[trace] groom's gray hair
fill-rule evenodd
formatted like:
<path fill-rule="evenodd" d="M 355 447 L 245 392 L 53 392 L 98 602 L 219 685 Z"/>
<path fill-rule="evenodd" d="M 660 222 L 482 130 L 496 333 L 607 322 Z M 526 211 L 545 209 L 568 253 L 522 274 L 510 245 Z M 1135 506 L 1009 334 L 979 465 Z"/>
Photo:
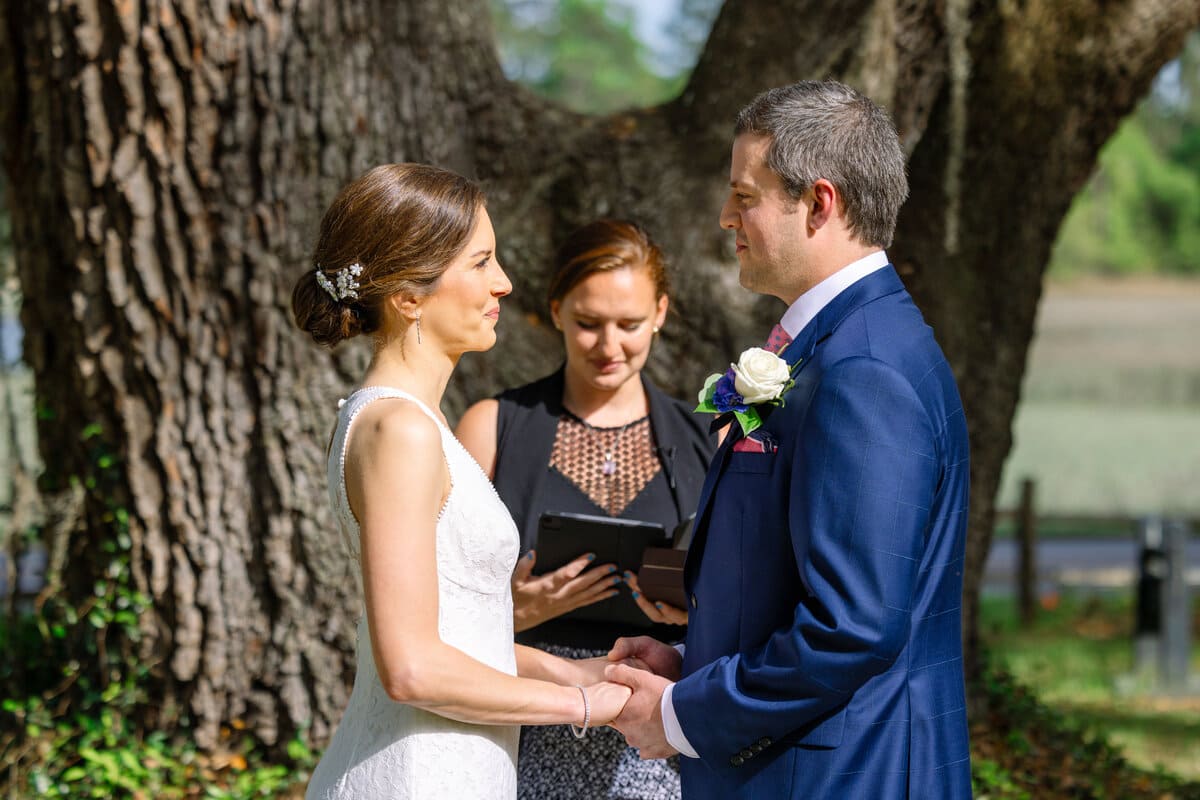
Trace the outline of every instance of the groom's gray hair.
<path fill-rule="evenodd" d="M 891 244 L 899 210 L 908 194 L 904 152 L 891 117 L 870 99 L 850 87 L 835 81 L 805 81 L 764 91 L 738 114 L 734 136 L 750 133 L 771 135 L 766 164 L 780 177 L 790 196 L 797 199 L 820 178 L 830 181 L 840 192 L 849 229 L 863 243 L 885 248 Z"/>

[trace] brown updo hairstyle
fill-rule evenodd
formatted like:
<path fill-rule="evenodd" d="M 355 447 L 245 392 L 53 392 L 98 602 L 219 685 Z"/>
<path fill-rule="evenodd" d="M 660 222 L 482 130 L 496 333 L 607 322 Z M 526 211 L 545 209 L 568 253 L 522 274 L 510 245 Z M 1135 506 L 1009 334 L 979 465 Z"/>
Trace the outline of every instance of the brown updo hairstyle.
<path fill-rule="evenodd" d="M 604 218 L 580 227 L 567 237 L 558 250 L 554 262 L 554 269 L 548 289 L 548 301 L 559 302 L 577 285 L 592 274 L 624 268 L 637 269 L 643 267 L 649 270 L 657 299 L 667 295 L 669 290 L 664 258 L 661 251 L 641 226 L 631 221 Z"/>
<path fill-rule="evenodd" d="M 446 268 L 465 246 L 486 199 L 477 184 L 453 172 L 428 165 L 403 163 L 376 166 L 343 188 L 323 216 L 310 268 L 298 279 L 292 294 L 292 307 L 297 326 L 310 334 L 318 344 L 330 347 L 360 334 L 371 334 L 382 326 L 385 300 L 401 291 L 421 296 L 431 293 Z M 335 299 L 317 282 L 317 269 L 336 287 L 339 272 L 357 263 L 362 266 L 356 298 Z"/>

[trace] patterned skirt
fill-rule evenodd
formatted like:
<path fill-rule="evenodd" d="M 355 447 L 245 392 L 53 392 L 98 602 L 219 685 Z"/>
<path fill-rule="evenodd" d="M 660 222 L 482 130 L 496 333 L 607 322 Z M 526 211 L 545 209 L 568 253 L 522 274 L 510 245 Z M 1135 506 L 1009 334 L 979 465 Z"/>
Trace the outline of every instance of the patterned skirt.
<path fill-rule="evenodd" d="M 679 756 L 664 760 L 640 760 L 637 750 L 626 745 L 624 737 L 612 727 L 590 728 L 582 739 L 576 739 L 568 725 L 555 726 L 530 726 L 522 728 L 518 761 L 518 800 L 680 800 Z M 561 657 L 576 659 L 606 655 L 606 650 L 591 650 L 543 644 L 538 648 Z"/>

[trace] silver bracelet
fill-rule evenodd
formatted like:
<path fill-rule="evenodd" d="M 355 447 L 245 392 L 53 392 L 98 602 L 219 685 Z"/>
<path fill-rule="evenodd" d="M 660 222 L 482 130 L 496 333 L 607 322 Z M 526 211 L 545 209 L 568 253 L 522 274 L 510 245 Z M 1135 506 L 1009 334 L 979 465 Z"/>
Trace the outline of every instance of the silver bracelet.
<path fill-rule="evenodd" d="M 575 686 L 580 692 L 583 699 L 584 707 L 584 715 L 582 727 L 571 723 L 570 727 L 573 734 L 576 738 L 583 739 L 590 723 L 590 702 L 584 688 L 579 685 Z"/>

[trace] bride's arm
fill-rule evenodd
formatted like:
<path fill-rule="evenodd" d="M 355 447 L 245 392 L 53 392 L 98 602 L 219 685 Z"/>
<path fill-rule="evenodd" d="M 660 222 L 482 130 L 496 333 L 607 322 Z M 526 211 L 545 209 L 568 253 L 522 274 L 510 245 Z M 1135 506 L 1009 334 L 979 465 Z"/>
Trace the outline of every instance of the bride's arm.
<path fill-rule="evenodd" d="M 517 644 L 516 653 L 518 674 L 525 677 L 548 681 L 567 686 L 588 685 L 604 681 L 604 669 L 611 663 L 606 656 L 578 660 L 559 657 L 538 649 Z"/>
<path fill-rule="evenodd" d="M 577 688 L 549 681 L 511 676 L 487 666 L 443 642 L 438 635 L 438 591 L 435 534 L 437 516 L 451 487 L 436 424 L 410 403 L 376 403 L 361 412 L 346 454 L 346 485 L 351 508 L 360 524 L 363 580 L 367 616 L 376 667 L 384 688 L 392 699 L 462 721 L 497 724 L 533 724 L 582 723 L 585 706 Z M 588 686 L 592 724 L 605 724 L 617 715 L 629 691 L 612 683 Z"/>

